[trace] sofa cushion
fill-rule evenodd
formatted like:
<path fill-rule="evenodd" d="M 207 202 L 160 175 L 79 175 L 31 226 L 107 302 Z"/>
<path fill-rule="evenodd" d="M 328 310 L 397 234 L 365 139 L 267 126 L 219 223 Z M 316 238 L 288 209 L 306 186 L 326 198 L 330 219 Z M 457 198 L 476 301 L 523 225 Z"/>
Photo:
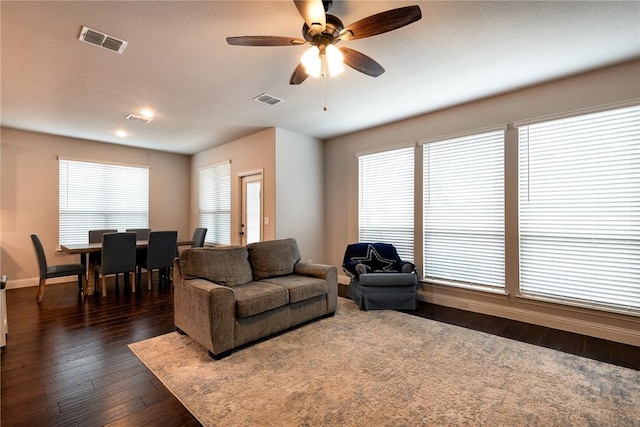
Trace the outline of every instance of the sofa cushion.
<path fill-rule="evenodd" d="M 180 254 L 179 261 L 181 274 L 188 279 L 199 278 L 208 280 L 218 284 L 233 287 L 252 281 L 252 274 L 251 267 L 248 260 L 248 253 L 246 248 L 234 246 L 221 246 L 219 247 L 209 247 L 188 249 Z"/>
<path fill-rule="evenodd" d="M 250 262 L 252 268 L 254 280 L 260 280 L 266 278 L 287 275 L 292 273 L 295 265 L 301 258 L 297 244 L 294 238 L 285 239 L 252 243 L 247 246 Z"/>
<path fill-rule="evenodd" d="M 267 311 L 276 308 L 287 305 L 289 301 L 289 296 L 287 288 L 275 284 L 264 282 L 250 282 L 233 288 L 236 300 L 236 317 L 247 317 Z"/>
<path fill-rule="evenodd" d="M 326 280 L 317 278 L 293 274 L 291 275 L 263 279 L 262 281 L 279 285 L 288 289 L 290 303 L 294 303 L 306 300 L 318 296 L 327 294 L 328 290 L 328 286 Z"/>

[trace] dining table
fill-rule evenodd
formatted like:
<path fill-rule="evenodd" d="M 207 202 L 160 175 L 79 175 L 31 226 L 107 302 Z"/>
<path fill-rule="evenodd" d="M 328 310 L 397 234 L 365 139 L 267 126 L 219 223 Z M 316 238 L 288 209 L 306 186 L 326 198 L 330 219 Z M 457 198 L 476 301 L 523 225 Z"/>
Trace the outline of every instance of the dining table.
<path fill-rule="evenodd" d="M 95 266 L 89 260 L 89 254 L 102 252 L 102 242 L 97 243 L 77 243 L 61 244 L 59 249 L 63 252 L 71 255 L 78 254 L 81 256 L 81 263 L 86 266 L 86 277 L 84 293 L 86 295 L 93 295 L 95 292 Z M 177 242 L 177 247 L 182 246 L 190 246 L 193 244 L 193 240 L 189 239 L 181 239 L 179 238 Z M 136 249 L 146 249 L 148 246 L 148 240 L 137 240 L 136 245 Z"/>

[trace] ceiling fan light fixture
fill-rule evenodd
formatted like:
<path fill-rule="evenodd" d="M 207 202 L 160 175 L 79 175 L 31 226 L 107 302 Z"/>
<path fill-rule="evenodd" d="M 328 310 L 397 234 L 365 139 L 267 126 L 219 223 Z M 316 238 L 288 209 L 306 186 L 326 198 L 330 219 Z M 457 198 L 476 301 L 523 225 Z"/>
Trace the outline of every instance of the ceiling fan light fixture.
<path fill-rule="evenodd" d="M 301 59 L 302 64 L 303 64 L 308 75 L 315 77 L 320 77 L 322 70 L 322 60 L 320 56 L 320 49 L 316 46 L 312 46 L 304 53 Z"/>
<path fill-rule="evenodd" d="M 341 51 L 333 45 L 329 45 L 327 46 L 321 46 L 322 49 L 317 46 L 310 47 L 302 56 L 301 61 L 307 74 L 314 77 L 319 77 L 328 71 L 328 74 L 333 77 L 344 72 L 344 57 Z"/>
<path fill-rule="evenodd" d="M 331 77 L 341 74 L 345 70 L 343 61 L 344 57 L 341 51 L 333 45 L 328 45 L 325 50 L 325 54 L 328 70 Z"/>

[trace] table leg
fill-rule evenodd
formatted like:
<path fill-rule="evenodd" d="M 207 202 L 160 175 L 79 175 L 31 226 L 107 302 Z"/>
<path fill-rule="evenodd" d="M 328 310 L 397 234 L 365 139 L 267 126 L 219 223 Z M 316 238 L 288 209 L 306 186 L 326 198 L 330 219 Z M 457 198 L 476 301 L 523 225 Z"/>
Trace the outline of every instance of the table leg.
<path fill-rule="evenodd" d="M 87 284 L 86 295 L 93 295 L 95 291 L 95 267 L 93 262 L 88 262 L 87 276 Z"/>

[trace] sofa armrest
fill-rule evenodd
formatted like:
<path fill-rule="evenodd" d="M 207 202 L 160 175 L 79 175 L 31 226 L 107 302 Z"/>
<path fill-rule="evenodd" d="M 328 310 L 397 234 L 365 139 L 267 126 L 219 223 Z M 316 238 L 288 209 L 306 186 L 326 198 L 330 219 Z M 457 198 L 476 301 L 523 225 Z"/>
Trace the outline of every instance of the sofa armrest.
<path fill-rule="evenodd" d="M 178 273 L 174 273 L 174 325 L 216 355 L 234 348 L 235 309 L 235 294 L 231 288 L 213 283 L 204 279 L 185 279 Z"/>
<path fill-rule="evenodd" d="M 336 271 L 336 277 L 337 275 L 337 270 L 335 266 L 299 261 L 294 265 L 294 269 L 293 273 L 306 276 L 314 277 L 326 280 L 328 275 L 329 277 L 332 273 L 332 269 Z"/>
<path fill-rule="evenodd" d="M 320 279 L 326 280 L 328 286 L 327 301 L 327 314 L 335 312 L 337 305 L 337 296 L 338 292 L 337 277 L 337 267 L 330 265 L 311 263 L 299 261 L 294 265 L 294 274 L 319 278 Z"/>

